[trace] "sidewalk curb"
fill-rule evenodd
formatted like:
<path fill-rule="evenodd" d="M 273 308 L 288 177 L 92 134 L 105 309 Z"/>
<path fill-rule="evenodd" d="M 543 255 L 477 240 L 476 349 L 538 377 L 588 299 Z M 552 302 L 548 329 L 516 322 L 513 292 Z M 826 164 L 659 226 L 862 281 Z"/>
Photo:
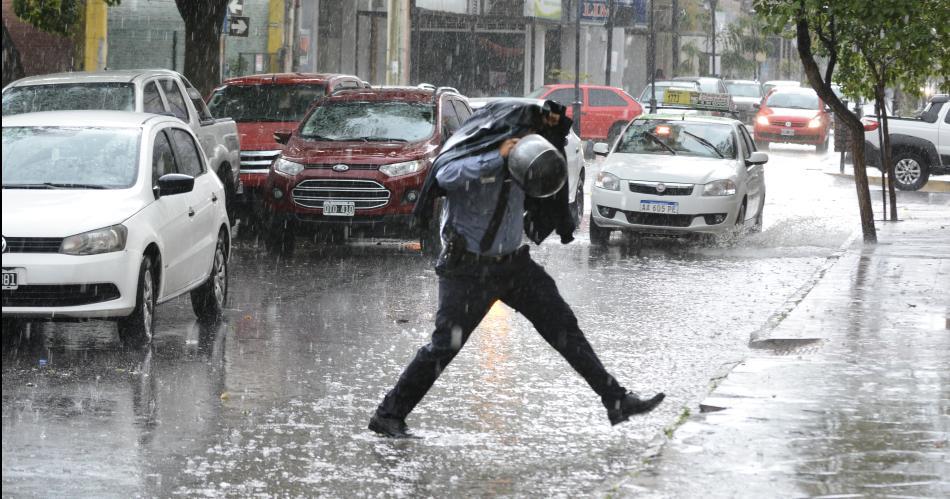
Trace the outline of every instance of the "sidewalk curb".
<path fill-rule="evenodd" d="M 950 181 L 930 179 L 922 188 L 917 191 L 906 191 L 909 192 L 940 193 L 950 193 Z M 826 171 L 825 174 L 838 178 L 853 179 L 853 174 L 837 172 Z M 868 174 L 869 185 L 880 186 L 882 183 L 880 176 Z"/>

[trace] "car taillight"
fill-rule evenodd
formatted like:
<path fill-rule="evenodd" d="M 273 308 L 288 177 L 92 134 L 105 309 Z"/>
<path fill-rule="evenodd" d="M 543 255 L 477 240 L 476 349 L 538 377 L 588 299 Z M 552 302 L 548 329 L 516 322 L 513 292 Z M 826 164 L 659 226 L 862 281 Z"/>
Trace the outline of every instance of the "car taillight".
<path fill-rule="evenodd" d="M 860 121 L 862 121 L 865 131 L 875 131 L 880 125 L 878 121 L 868 118 L 864 118 Z"/>

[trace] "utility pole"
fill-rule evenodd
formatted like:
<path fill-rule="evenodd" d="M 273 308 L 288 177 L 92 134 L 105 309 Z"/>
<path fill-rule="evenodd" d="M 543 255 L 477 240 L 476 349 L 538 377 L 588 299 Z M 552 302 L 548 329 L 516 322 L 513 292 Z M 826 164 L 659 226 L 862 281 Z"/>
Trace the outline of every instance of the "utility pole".
<path fill-rule="evenodd" d="M 410 41 L 410 10 L 409 0 L 389 0 L 388 9 L 387 56 L 386 79 L 386 85 L 408 85 L 408 80 Z"/>
<path fill-rule="evenodd" d="M 711 26 L 712 30 L 711 49 L 712 49 L 711 76 L 718 76 L 716 65 L 716 12 L 718 0 L 709 0 L 711 12 Z"/>
<path fill-rule="evenodd" d="M 614 11 L 613 4 L 614 0 L 607 0 L 607 13 L 606 26 L 607 41 L 606 58 L 605 81 L 605 85 L 611 86 L 612 58 L 613 21 L 613 15 Z"/>
<path fill-rule="evenodd" d="M 575 101 L 573 104 L 573 120 L 575 133 L 581 137 L 581 116 L 582 98 L 580 86 L 580 42 L 581 38 L 580 33 L 583 4 L 582 0 L 576 0 L 577 4 L 575 26 L 575 76 L 574 80 L 575 94 Z"/>
<path fill-rule="evenodd" d="M 649 50 L 649 56 L 650 82 L 651 86 L 650 109 L 651 114 L 656 112 L 656 93 L 655 89 L 656 77 L 656 46 L 655 13 L 654 6 L 655 0 L 650 0 L 649 27 L 650 31 L 648 48 Z"/>
<path fill-rule="evenodd" d="M 678 0 L 672 0 L 671 11 L 672 48 L 672 71 L 671 78 L 677 76 L 678 72 L 679 56 L 679 44 L 678 27 L 679 11 Z"/>

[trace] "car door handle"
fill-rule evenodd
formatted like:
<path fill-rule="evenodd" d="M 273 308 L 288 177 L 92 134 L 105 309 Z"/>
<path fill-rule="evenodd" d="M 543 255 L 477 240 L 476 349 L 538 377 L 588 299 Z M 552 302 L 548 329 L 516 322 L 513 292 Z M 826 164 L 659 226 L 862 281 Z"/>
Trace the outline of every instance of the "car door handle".
<path fill-rule="evenodd" d="M 195 211 L 193 207 L 189 207 L 188 212 L 188 216 L 190 217 L 194 217 L 196 212 Z"/>
<path fill-rule="evenodd" d="M 212 203 L 216 203 L 218 199 L 216 193 L 212 193 L 211 198 Z"/>

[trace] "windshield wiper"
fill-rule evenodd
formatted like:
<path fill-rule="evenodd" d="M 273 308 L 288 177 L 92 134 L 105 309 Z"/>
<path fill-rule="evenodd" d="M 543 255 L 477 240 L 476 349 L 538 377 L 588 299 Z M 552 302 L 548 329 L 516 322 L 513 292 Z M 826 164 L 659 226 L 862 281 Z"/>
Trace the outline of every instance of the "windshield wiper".
<path fill-rule="evenodd" d="M 408 142 L 408 140 L 400 138 L 389 137 L 375 136 L 364 136 L 360 137 L 356 137 L 349 140 L 360 140 L 366 142 Z"/>
<path fill-rule="evenodd" d="M 305 139 L 319 140 L 328 141 L 338 141 L 342 139 L 328 137 L 314 134 L 315 135 L 302 135 L 301 137 Z"/>
<path fill-rule="evenodd" d="M 2 184 L 2 188 L 7 189 L 51 189 L 55 187 L 43 184 Z"/>
<path fill-rule="evenodd" d="M 65 183 L 43 182 L 45 183 L 27 184 L 3 184 L 3 188 L 35 189 L 54 189 L 69 188 L 92 189 L 107 189 L 108 187 L 102 185 L 79 183 Z"/>
<path fill-rule="evenodd" d="M 683 133 L 693 138 L 698 141 L 703 145 L 711 149 L 721 158 L 725 158 L 724 154 L 714 145 L 706 139 L 699 136 L 695 134 L 685 130 L 683 130 Z"/>
<path fill-rule="evenodd" d="M 653 133 L 648 131 L 643 131 L 643 135 L 647 136 L 670 152 L 673 156 L 677 154 L 673 148 L 663 141 Z"/>

